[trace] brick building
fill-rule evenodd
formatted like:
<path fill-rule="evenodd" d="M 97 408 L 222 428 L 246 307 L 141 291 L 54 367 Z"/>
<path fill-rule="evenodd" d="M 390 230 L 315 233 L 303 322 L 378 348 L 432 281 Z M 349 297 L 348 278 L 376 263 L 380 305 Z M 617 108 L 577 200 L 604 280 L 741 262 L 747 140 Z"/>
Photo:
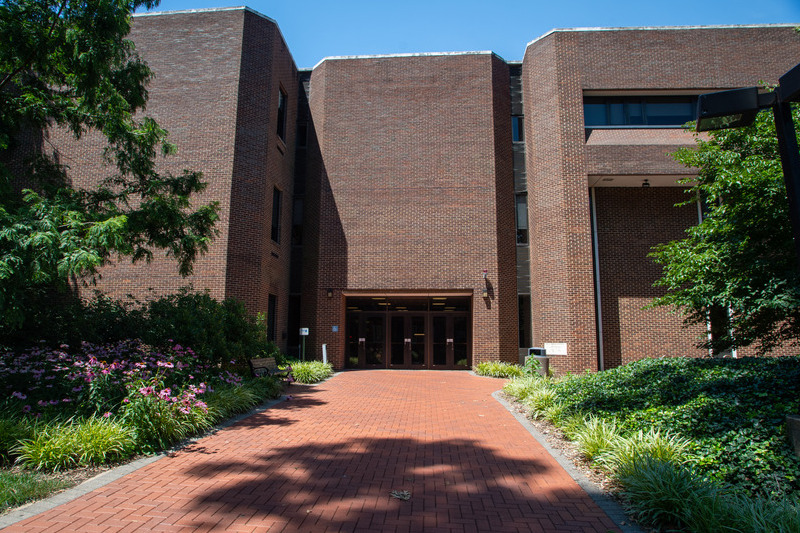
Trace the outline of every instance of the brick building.
<path fill-rule="evenodd" d="M 554 30 L 528 44 L 523 62 L 507 62 L 491 52 L 324 58 L 312 71 L 298 71 L 275 21 L 245 8 L 136 15 L 132 39 L 155 73 L 147 111 L 166 127 L 180 152 L 164 165 L 201 170 L 210 184 L 203 198 L 221 202 L 220 235 L 189 281 L 219 297 L 238 297 L 251 311 L 269 314 L 269 335 L 291 353 L 300 349 L 299 327 L 307 328 L 306 353 L 319 358 L 323 343 L 335 367 L 465 368 L 484 360 L 517 361 L 525 346 L 547 346 L 557 372 L 607 369 L 642 357 L 700 353 L 693 344 L 704 329 L 683 330 L 680 319 L 663 309 L 645 310 L 660 270 L 646 257 L 651 245 L 677 238 L 698 219 L 697 209 L 672 207 L 685 195 L 677 180 L 693 173 L 672 160 L 667 153 L 695 142 L 680 126 L 692 118 L 697 94 L 773 81 L 800 60 L 800 38 L 790 26 Z M 168 261 L 133 267 L 123 261 L 105 270 L 102 287 L 113 295 L 165 293 L 185 284 Z M 92 150 L 64 140 L 64 153 L 90 167 Z"/>

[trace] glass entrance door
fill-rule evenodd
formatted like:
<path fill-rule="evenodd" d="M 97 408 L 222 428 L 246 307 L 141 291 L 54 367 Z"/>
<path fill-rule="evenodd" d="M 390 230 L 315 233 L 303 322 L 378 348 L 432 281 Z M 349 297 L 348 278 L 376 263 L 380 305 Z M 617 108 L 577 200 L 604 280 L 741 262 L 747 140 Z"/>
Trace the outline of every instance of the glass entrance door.
<path fill-rule="evenodd" d="M 419 315 L 397 314 L 391 316 L 390 323 L 391 354 L 390 361 L 390 366 L 395 367 L 412 368 L 416 367 L 420 368 L 426 366 L 426 315 Z"/>
<path fill-rule="evenodd" d="M 409 368 L 469 369 L 471 360 L 469 299 L 465 297 L 447 297 L 394 299 L 387 297 L 372 297 L 368 298 L 347 298 L 346 331 L 347 366 L 351 368 Z"/>
<path fill-rule="evenodd" d="M 469 368 L 469 340 L 467 315 L 432 315 L 432 368 Z"/>

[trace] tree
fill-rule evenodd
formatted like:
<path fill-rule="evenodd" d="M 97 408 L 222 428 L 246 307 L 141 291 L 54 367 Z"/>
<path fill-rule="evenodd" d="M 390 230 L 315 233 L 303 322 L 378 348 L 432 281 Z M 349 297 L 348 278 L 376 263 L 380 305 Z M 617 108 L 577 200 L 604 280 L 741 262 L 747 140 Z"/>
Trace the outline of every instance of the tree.
<path fill-rule="evenodd" d="M 92 277 L 114 255 L 131 257 L 132 261 L 151 260 L 154 250 L 163 250 L 177 260 L 179 273 L 189 276 L 194 260 L 208 248 L 218 216 L 217 203 L 193 206 L 192 196 L 204 190 L 201 173 L 186 171 L 178 175 L 160 173 L 156 168 L 156 157 L 173 153 L 176 148 L 167 141 L 167 132 L 152 119 L 141 115 L 148 97 L 146 87 L 153 73 L 135 52 L 133 43 L 127 39 L 134 9 L 155 7 L 159 0 L 4 0 L 0 5 L 0 319 L 5 326 L 22 326 L 33 298 L 42 291 L 67 287 L 72 277 Z M 100 132 L 105 143 L 104 158 L 110 175 L 94 187 L 82 188 L 70 185 L 73 175 L 52 156 L 39 149 L 22 161 L 18 155 L 32 133 L 56 127 L 68 130 L 78 140 L 89 132 Z"/>
<path fill-rule="evenodd" d="M 686 238 L 655 247 L 651 257 L 663 266 L 663 277 L 655 284 L 666 288 L 666 294 L 654 300 L 653 305 L 673 306 L 683 311 L 688 324 L 711 324 L 711 338 L 697 344 L 717 352 L 753 344 L 762 354 L 787 341 L 795 344 L 800 336 L 800 276 L 793 246 L 792 233 L 773 117 L 770 112 L 760 112 L 753 126 L 712 132 L 708 140 L 697 137 L 697 149 L 680 149 L 674 156 L 681 163 L 699 169 L 698 178 L 685 180 L 692 198 L 682 205 L 694 204 L 700 197 L 703 208 L 703 221 L 688 229 Z M 795 125 L 800 125 L 800 113 L 793 109 Z"/>

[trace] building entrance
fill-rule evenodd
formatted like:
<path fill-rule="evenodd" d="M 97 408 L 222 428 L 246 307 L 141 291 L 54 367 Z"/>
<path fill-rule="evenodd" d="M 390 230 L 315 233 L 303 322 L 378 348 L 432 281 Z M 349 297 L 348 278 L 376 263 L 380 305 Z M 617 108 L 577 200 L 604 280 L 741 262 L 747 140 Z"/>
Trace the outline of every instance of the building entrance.
<path fill-rule="evenodd" d="M 347 298 L 346 336 L 347 340 L 347 366 L 351 368 L 459 369 L 471 368 L 471 357 L 469 297 L 442 297 L 429 298 L 397 298 L 385 297 L 363 298 Z"/>

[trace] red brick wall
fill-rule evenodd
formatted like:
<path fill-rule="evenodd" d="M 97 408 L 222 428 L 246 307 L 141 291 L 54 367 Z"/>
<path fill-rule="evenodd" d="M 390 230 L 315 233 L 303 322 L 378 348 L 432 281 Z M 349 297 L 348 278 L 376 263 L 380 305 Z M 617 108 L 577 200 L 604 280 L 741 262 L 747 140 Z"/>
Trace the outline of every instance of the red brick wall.
<path fill-rule="evenodd" d="M 491 54 L 329 59 L 316 68 L 312 76 L 310 104 L 324 162 L 320 184 L 320 226 L 317 324 L 313 350 L 324 342 L 335 365 L 342 366 L 344 350 L 344 291 L 398 291 L 461 290 L 473 293 L 473 361 L 492 359 L 516 360 L 516 334 L 503 339 L 501 333 L 515 324 L 516 294 L 514 271 L 513 203 L 510 158 L 499 162 L 495 151 L 500 147 L 510 155 L 510 111 L 507 67 Z M 487 269 L 493 292 L 487 303 L 480 296 L 483 269 Z M 324 296 L 328 288 L 333 289 L 334 298 Z M 332 333 L 331 325 L 340 325 L 339 333 Z M 498 230 L 498 219 L 507 229 Z"/>
<path fill-rule="evenodd" d="M 237 111 L 238 116 L 236 132 L 231 195 L 231 218 L 229 228 L 229 244 L 227 252 L 227 296 L 243 301 L 251 313 L 267 312 L 269 293 L 277 297 L 276 335 L 279 345 L 285 350 L 286 346 L 289 293 L 289 266 L 291 239 L 291 221 L 294 175 L 294 157 L 297 98 L 297 70 L 277 27 L 273 22 L 251 11 L 244 11 L 244 32 Z M 273 191 L 276 187 L 281 193 L 281 218 L 279 242 L 273 241 L 271 236 Z M 285 138 L 281 139 L 277 132 L 278 99 L 281 88 L 287 96 Z"/>
<path fill-rule="evenodd" d="M 233 162 L 243 11 L 163 14 L 135 17 L 130 37 L 136 44 L 138 52 L 147 62 L 156 75 L 148 88 L 149 98 L 146 112 L 170 132 L 170 141 L 177 146 L 177 154 L 159 161 L 159 171 L 179 173 L 184 169 L 201 171 L 209 185 L 197 202 L 219 201 L 221 209 L 221 218 L 217 225 L 221 232 L 206 255 L 196 262 L 194 275 L 186 280 L 178 276 L 176 263 L 157 251 L 151 264 L 132 265 L 127 257 L 103 269 L 99 288 L 115 297 L 125 297 L 128 293 L 144 299 L 173 292 L 179 287 L 190 284 L 199 289 L 207 287 L 215 298 L 225 297 L 226 250 L 228 243 L 227 226 L 230 219 L 230 184 Z M 78 185 L 93 183 L 112 173 L 113 169 L 100 166 L 102 142 L 96 134 L 77 142 L 62 131 L 54 131 L 50 140 L 62 153 L 61 158 L 71 166 L 73 178 Z"/>
<path fill-rule="evenodd" d="M 693 346 L 705 332 L 705 328 L 696 326 L 687 329 L 682 327 L 682 316 L 670 313 L 666 308 L 643 309 L 653 298 L 664 293 L 663 289 L 652 286 L 661 275 L 661 267 L 647 257 L 653 245 L 684 238 L 686 228 L 697 223 L 698 214 L 696 205 L 674 207 L 686 199 L 682 188 L 610 188 L 600 187 L 595 189 L 598 248 L 602 310 L 604 360 L 606 369 L 647 357 L 702 356 L 708 353 Z"/>
<path fill-rule="evenodd" d="M 528 47 L 523 64 L 523 97 L 525 104 L 526 163 L 530 236 L 533 340 L 535 347 L 548 343 L 567 343 L 567 357 L 555 357 L 551 364 L 556 372 L 580 372 L 598 369 L 595 323 L 592 253 L 589 201 L 583 143 L 582 94 L 577 59 L 579 53 L 572 36 L 542 40 Z"/>
<path fill-rule="evenodd" d="M 98 288 L 117 298 L 132 294 L 141 300 L 176 291 L 179 287 L 191 284 L 196 290 L 208 289 L 214 298 L 234 297 L 243 301 L 251 312 L 267 311 L 267 294 L 277 294 L 279 303 L 278 334 L 285 332 L 288 300 L 288 274 L 294 154 L 294 121 L 297 77 L 294 63 L 275 23 L 248 10 L 237 8 L 193 13 L 165 13 L 135 17 L 131 37 L 139 54 L 147 61 L 155 76 L 148 88 L 149 98 L 146 112 L 170 132 L 169 140 L 177 146 L 177 155 L 159 161 L 159 171 L 179 173 L 184 169 L 201 171 L 209 185 L 196 202 L 220 202 L 219 233 L 206 255 L 196 261 L 194 275 L 184 279 L 178 275 L 176 263 L 157 251 L 152 262 L 132 265 L 127 258 L 103 268 Z M 102 140 L 95 134 L 77 142 L 62 131 L 50 132 L 50 143 L 61 151 L 60 160 L 70 165 L 76 184 L 92 184 L 113 171 L 100 165 Z M 283 190 L 283 231 L 280 247 L 270 240 L 272 190 L 276 185 Z M 289 98 L 286 144 L 277 139 L 275 119 L 279 83 L 285 88 Z"/>
<path fill-rule="evenodd" d="M 757 84 L 761 80 L 775 82 L 778 76 L 792 67 L 800 56 L 800 39 L 791 27 L 731 28 L 572 31 L 559 29 L 529 44 L 523 64 L 523 94 L 526 110 L 526 140 L 530 235 L 533 333 L 534 343 L 568 342 L 568 357 L 552 362 L 557 372 L 597 369 L 597 353 L 591 243 L 588 204 L 588 182 L 607 176 L 642 178 L 668 175 L 678 178 L 692 173 L 671 160 L 667 154 L 690 143 L 679 130 L 619 130 L 615 132 L 596 130 L 587 138 L 583 123 L 582 99 L 585 92 L 643 94 L 669 94 L 678 91 L 693 93 Z M 684 342 L 668 319 L 638 312 L 637 302 L 621 317 L 624 339 L 642 338 L 637 321 L 655 323 L 677 348 Z M 620 359 L 662 353 L 662 343 L 656 339 L 644 342 L 626 340 L 620 343 Z M 652 194 L 665 194 L 665 202 L 671 193 L 654 187 Z M 647 284 L 640 280 L 636 286 Z"/>

